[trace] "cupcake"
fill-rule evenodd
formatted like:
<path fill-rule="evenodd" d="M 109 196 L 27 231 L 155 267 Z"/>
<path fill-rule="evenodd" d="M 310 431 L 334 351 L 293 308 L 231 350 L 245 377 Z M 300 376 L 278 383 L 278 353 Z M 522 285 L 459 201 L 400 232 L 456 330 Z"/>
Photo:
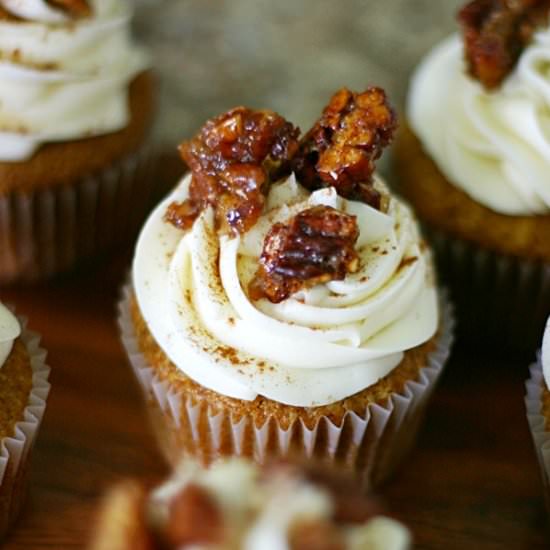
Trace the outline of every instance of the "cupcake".
<path fill-rule="evenodd" d="M 45 364 L 45 352 L 39 346 L 39 337 L 24 328 L 25 323 L 18 320 L 5 306 L 0 303 L 0 401 L 2 405 L 0 409 L 0 540 L 4 537 L 7 531 L 16 519 L 24 501 L 30 456 L 35 438 L 43 416 L 50 385 L 48 383 L 49 369 Z"/>
<path fill-rule="evenodd" d="M 302 469 L 295 466 L 279 464 L 263 471 L 248 461 L 234 458 L 218 462 L 205 470 L 193 461 L 185 461 L 169 481 L 153 490 L 136 481 L 122 482 L 106 496 L 100 512 L 98 524 L 90 550 L 109 550 L 211 548 L 223 550 L 237 550 L 279 548 L 296 550 L 321 549 L 362 550 L 405 550 L 410 547 L 410 535 L 407 529 L 396 521 L 379 514 L 377 503 L 362 494 L 353 482 L 320 470 Z"/>
<path fill-rule="evenodd" d="M 128 237 L 143 222 L 151 190 L 149 133 L 153 108 L 153 82 L 147 54 L 130 39 L 131 4 L 123 0 L 33 1 L 0 0 L 0 284 L 44 278 L 68 269 L 103 252 Z"/>
<path fill-rule="evenodd" d="M 496 2 L 473 0 L 458 13 L 463 36 L 452 36 L 438 45 L 426 56 L 413 76 L 408 101 L 408 127 L 403 128 L 396 147 L 395 160 L 399 190 L 411 203 L 427 227 L 437 253 L 442 278 L 447 280 L 455 294 L 461 327 L 481 340 L 492 336 L 513 347 L 532 350 L 540 341 L 545 320 L 550 312 L 550 205 L 550 186 L 547 175 L 550 165 L 550 124 L 548 116 L 550 101 L 550 79 L 545 68 L 550 56 L 550 30 L 548 26 L 548 7 L 542 2 Z"/>
<path fill-rule="evenodd" d="M 365 486 L 386 478 L 412 444 L 430 394 L 448 356 L 452 329 L 448 306 L 439 301 L 431 259 L 410 209 L 390 194 L 374 170 L 374 162 L 391 138 L 397 121 L 382 89 L 371 88 L 360 94 L 341 89 L 334 97 L 312 129 L 299 140 L 299 130 L 275 113 L 238 107 L 206 123 L 197 136 L 179 147 L 191 172 L 154 211 L 143 228 L 136 250 L 131 283 L 125 290 L 120 309 L 122 338 L 134 370 L 142 384 L 156 435 L 168 460 L 175 465 L 185 454 L 207 463 L 226 455 L 248 456 L 260 462 L 291 453 L 315 457 L 356 473 Z"/>

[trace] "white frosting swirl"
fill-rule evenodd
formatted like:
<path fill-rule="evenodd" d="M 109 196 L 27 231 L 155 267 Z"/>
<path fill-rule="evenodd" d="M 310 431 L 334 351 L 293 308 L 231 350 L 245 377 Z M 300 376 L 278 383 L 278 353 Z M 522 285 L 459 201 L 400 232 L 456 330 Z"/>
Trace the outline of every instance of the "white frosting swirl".
<path fill-rule="evenodd" d="M 12 350 L 15 339 L 18 338 L 21 332 L 20 326 L 14 315 L 0 302 L 0 368 L 2 367 Z"/>
<path fill-rule="evenodd" d="M 129 123 L 128 85 L 148 64 L 148 56 L 131 42 L 130 32 L 131 8 L 126 0 L 94 0 L 90 2 L 93 13 L 91 17 L 76 20 L 68 19 L 64 13 L 51 7 L 43 0 L 26 1 L 0 0 L 0 6 L 17 15 L 24 17 L 25 21 L 0 21 L 0 162 L 26 161 L 43 143 L 70 140 L 110 133 L 125 127 Z"/>
<path fill-rule="evenodd" d="M 524 51 L 515 70 L 497 91 L 488 92 L 476 81 L 466 74 L 462 41 L 458 36 L 451 37 L 434 49 L 424 60 L 413 77 L 408 107 L 408 116 L 413 129 L 446 177 L 475 200 L 497 212 L 508 215 L 533 215 L 550 213 L 550 73 L 550 29 L 536 34 L 532 43 Z"/>
<path fill-rule="evenodd" d="M 252 462 L 234 458 L 217 462 L 207 470 L 193 461 L 185 460 L 170 480 L 154 492 L 151 499 L 154 519 L 161 523 L 166 520 L 169 502 L 190 484 L 201 487 L 213 498 L 221 511 L 224 522 L 224 543 L 217 545 L 195 545 L 192 550 L 236 549 L 249 550 L 290 550 L 289 533 L 296 524 L 332 520 L 334 505 L 332 496 L 323 486 L 309 481 L 297 471 L 282 468 L 273 470 L 270 476 L 261 478 L 259 468 Z M 347 525 L 338 525 L 347 550 L 405 550 L 410 548 L 411 536 L 408 530 L 398 522 L 382 516 L 377 516 L 361 524 Z"/>
<path fill-rule="evenodd" d="M 332 188 L 309 194 L 291 178 L 272 187 L 264 214 L 251 231 L 241 238 L 218 237 L 214 229 L 212 211 L 205 211 L 186 234 L 162 220 L 167 207 L 173 201 L 186 200 L 190 175 L 155 210 L 144 227 L 138 242 L 133 269 L 133 282 L 141 312 L 153 336 L 174 364 L 196 382 L 221 394 L 245 400 L 253 400 L 258 394 L 285 404 L 310 407 L 332 403 L 354 394 L 377 382 L 401 362 L 404 351 L 427 341 L 435 333 L 438 323 L 437 299 L 428 253 L 422 250 L 416 224 L 408 207 L 392 198 L 387 215 L 364 204 L 340 198 Z M 298 293 L 278 305 L 263 299 L 252 303 L 245 291 L 256 270 L 265 235 L 274 222 L 284 221 L 300 211 L 316 204 L 326 204 L 357 216 L 360 233 L 357 247 L 362 267 L 358 273 Z"/>

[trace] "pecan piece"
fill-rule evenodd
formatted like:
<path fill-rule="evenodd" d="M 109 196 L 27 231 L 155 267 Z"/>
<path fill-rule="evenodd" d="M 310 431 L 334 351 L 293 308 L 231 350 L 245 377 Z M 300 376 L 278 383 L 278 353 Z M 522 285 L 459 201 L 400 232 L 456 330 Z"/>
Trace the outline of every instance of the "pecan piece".
<path fill-rule="evenodd" d="M 266 298 L 275 303 L 281 302 L 300 289 L 333 280 L 343 280 L 346 274 L 356 272 L 359 267 L 359 259 L 354 247 L 359 235 L 356 217 L 341 212 L 331 207 L 320 205 L 302 211 L 286 223 L 277 223 L 269 231 L 264 242 L 259 268 L 249 287 L 249 292 L 252 299 Z"/>
<path fill-rule="evenodd" d="M 371 87 L 361 94 L 354 93 L 344 88 L 337 92 L 331 99 L 329 105 L 325 108 L 321 117 L 300 142 L 300 149 L 293 162 L 293 167 L 300 182 L 311 190 L 333 186 L 341 196 L 353 200 L 359 200 L 380 209 L 381 199 L 380 193 L 372 186 L 372 178 L 375 168 L 375 162 L 380 156 L 384 148 L 391 143 L 397 124 L 396 114 L 389 104 L 385 92 L 378 87 Z"/>
<path fill-rule="evenodd" d="M 223 542 L 223 520 L 222 513 L 217 504 L 205 489 L 190 483 L 170 504 L 168 521 L 164 529 L 163 537 L 168 544 L 176 548 L 184 547 L 195 544 L 217 545 Z"/>
<path fill-rule="evenodd" d="M 224 233 L 244 233 L 255 224 L 262 211 L 270 183 L 290 173 L 290 160 L 297 151 L 299 130 L 283 118 L 271 111 L 255 111 L 242 107 L 238 107 L 207 122 L 194 138 L 181 144 L 180 151 L 182 157 L 192 171 L 192 179 L 189 190 L 189 197 L 185 202 L 171 204 L 164 218 L 177 227 L 184 229 L 190 228 L 198 215 L 210 205 L 214 208 L 217 228 Z"/>
<path fill-rule="evenodd" d="M 320 519 L 315 521 L 310 521 L 298 523 L 292 526 L 289 533 L 289 546 L 291 550 L 345 550 L 347 545 L 344 536 L 338 527 L 329 521 Z"/>
<path fill-rule="evenodd" d="M 62 10 L 72 17 L 76 18 L 85 17 L 91 15 L 92 11 L 90 6 L 87 0 L 48 0 L 46 1 L 54 7 Z"/>
<path fill-rule="evenodd" d="M 470 75 L 475 78 L 488 90 L 498 88 L 504 80 L 513 70 L 523 50 L 530 42 L 537 28 L 548 24 L 548 18 L 550 10 L 550 0 L 473 0 L 464 6 L 458 13 L 458 19 L 464 36 L 465 56 Z"/>

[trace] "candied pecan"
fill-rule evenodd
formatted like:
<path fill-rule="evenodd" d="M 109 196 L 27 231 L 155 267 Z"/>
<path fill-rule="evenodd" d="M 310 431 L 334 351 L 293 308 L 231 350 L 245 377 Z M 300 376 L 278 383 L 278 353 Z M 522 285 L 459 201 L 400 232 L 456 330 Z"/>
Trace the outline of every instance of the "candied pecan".
<path fill-rule="evenodd" d="M 537 28 L 547 24 L 550 10 L 550 0 L 472 0 L 459 11 L 458 18 L 461 25 L 464 38 L 465 56 L 469 72 L 476 79 L 488 90 L 497 88 L 511 72 L 514 68 L 523 50 L 529 43 Z"/>
<path fill-rule="evenodd" d="M 279 303 L 302 288 L 309 287 L 332 280 L 343 280 L 346 274 L 356 272 L 359 267 L 359 259 L 354 247 L 359 234 L 356 218 L 341 212 L 331 207 L 320 205 L 302 211 L 286 223 L 277 223 L 269 231 L 264 242 L 259 268 L 248 290 L 253 300 L 265 297 L 274 303 Z"/>
<path fill-rule="evenodd" d="M 361 94 L 354 93 L 344 88 L 337 92 L 331 99 L 320 118 L 300 142 L 300 149 L 293 162 L 293 167 L 300 182 L 311 190 L 329 186 L 334 186 L 340 195 L 349 199 L 362 201 L 376 208 L 380 208 L 381 196 L 372 184 L 372 178 L 375 168 L 375 162 L 380 156 L 384 148 L 391 143 L 397 124 L 396 114 L 389 104 L 385 93 L 381 88 L 371 87 Z"/>
<path fill-rule="evenodd" d="M 169 208 L 165 219 L 179 228 L 185 229 L 190 228 L 199 213 L 209 206 L 214 208 L 217 227 L 223 232 L 243 233 L 254 225 L 261 213 L 270 183 L 290 172 L 290 160 L 297 150 L 299 130 L 272 111 L 255 111 L 242 107 L 238 107 L 207 122 L 195 137 L 180 146 L 180 154 L 193 173 L 189 191 L 189 198 L 183 203 L 172 204 Z"/>
<path fill-rule="evenodd" d="M 215 545 L 223 542 L 223 520 L 221 511 L 214 500 L 205 489 L 190 483 L 170 504 L 168 522 L 164 529 L 164 538 L 168 544 L 178 548 L 188 545 L 201 544 Z"/>
<path fill-rule="evenodd" d="M 289 533 L 289 546 L 291 550 L 345 550 L 346 546 L 346 541 L 337 526 L 326 520 L 318 520 L 298 523 L 292 526 Z"/>
<path fill-rule="evenodd" d="M 66 12 L 72 17 L 78 18 L 79 17 L 85 17 L 91 15 L 92 10 L 87 0 L 48 0 L 46 1 L 54 7 L 61 9 Z"/>

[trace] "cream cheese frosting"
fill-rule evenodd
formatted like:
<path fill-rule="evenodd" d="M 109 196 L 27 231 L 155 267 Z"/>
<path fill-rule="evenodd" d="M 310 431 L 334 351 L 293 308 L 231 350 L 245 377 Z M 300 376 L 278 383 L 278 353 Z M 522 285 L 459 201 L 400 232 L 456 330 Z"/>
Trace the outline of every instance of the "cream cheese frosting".
<path fill-rule="evenodd" d="M 431 51 L 420 65 L 413 77 L 408 102 L 408 116 L 412 128 L 447 179 L 478 202 L 498 213 L 515 216 L 550 214 L 550 70 L 550 29 L 536 33 L 532 42 L 523 52 L 515 69 L 497 91 L 489 92 L 466 73 L 462 40 L 457 36 L 450 37 Z"/>
<path fill-rule="evenodd" d="M 141 313 L 156 341 L 175 365 L 199 384 L 224 395 L 250 401 L 260 395 L 284 404 L 309 407 L 333 403 L 373 385 L 401 362 L 404 352 L 427 341 L 435 334 L 438 324 L 438 303 L 429 252 L 423 247 L 416 223 L 409 208 L 395 198 L 390 198 L 387 212 L 383 213 L 363 203 L 342 199 L 332 187 L 309 193 L 297 183 L 293 176 L 272 186 L 264 212 L 255 226 L 242 237 L 219 236 L 214 229 L 212 209 L 205 210 L 186 233 L 164 221 L 163 216 L 170 202 L 186 200 L 191 176 L 187 177 L 153 212 L 143 229 L 137 245 L 133 268 L 133 284 Z M 265 236 L 273 223 L 287 220 L 298 212 L 318 204 L 331 206 L 356 216 L 360 232 L 356 247 L 361 261 L 361 270 L 342 281 L 334 281 L 298 292 L 278 305 L 265 300 L 252 301 L 245 292 L 257 268 Z"/>
<path fill-rule="evenodd" d="M 24 20 L 0 20 L 0 162 L 26 161 L 44 143 L 72 140 L 114 132 L 123 128 L 129 123 L 128 87 L 133 78 L 149 65 L 148 55 L 132 42 L 130 34 L 132 11 L 130 2 L 123 0 L 90 0 L 92 16 L 80 19 L 70 19 L 63 11 L 53 8 L 43 0 L 0 0 L 0 7 Z"/>
<path fill-rule="evenodd" d="M 290 550 L 289 533 L 296 524 L 331 520 L 334 509 L 333 500 L 329 492 L 321 485 L 310 482 L 298 472 L 280 467 L 261 479 L 259 469 L 251 462 L 234 458 L 215 463 L 210 469 L 204 469 L 194 462 L 185 460 L 171 480 L 156 490 L 151 499 L 151 508 L 155 508 L 155 523 L 166 521 L 167 507 L 172 499 L 190 483 L 205 490 L 221 509 L 224 520 L 225 543 L 221 545 L 193 545 L 194 550 L 234 549 L 251 550 Z M 410 547 L 411 537 L 409 532 L 402 524 L 383 516 L 376 516 L 361 524 L 340 526 L 342 532 L 346 550 L 405 550 Z"/>
<path fill-rule="evenodd" d="M 19 337 L 21 330 L 19 323 L 13 314 L 0 302 L 0 368 L 2 367 L 10 354 L 15 340 Z"/>

